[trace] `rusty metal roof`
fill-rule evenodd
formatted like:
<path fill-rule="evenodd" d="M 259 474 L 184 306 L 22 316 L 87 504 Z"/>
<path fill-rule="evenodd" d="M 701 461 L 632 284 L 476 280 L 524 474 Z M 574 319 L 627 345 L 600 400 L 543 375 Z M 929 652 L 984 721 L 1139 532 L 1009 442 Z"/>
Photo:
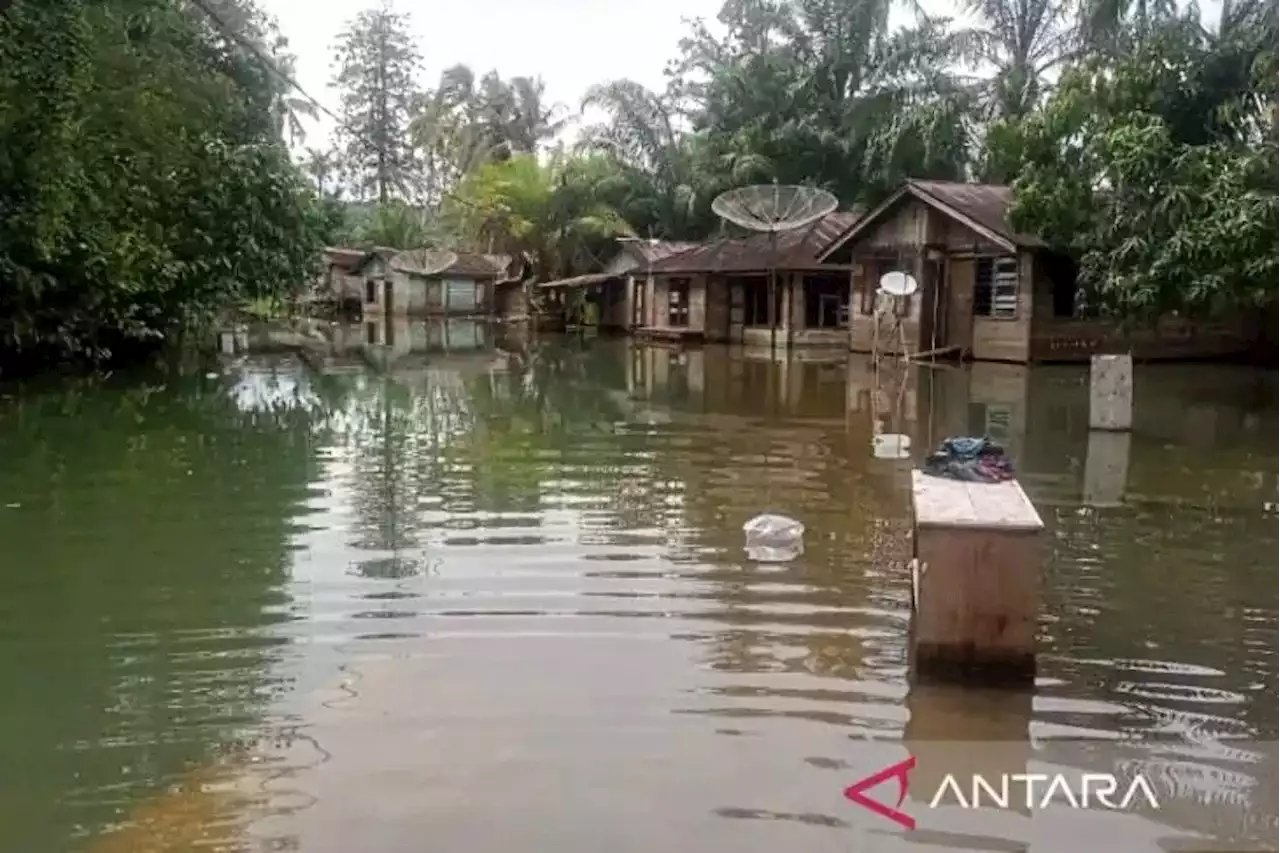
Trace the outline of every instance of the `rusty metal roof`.
<path fill-rule="evenodd" d="M 497 278 L 505 273 L 505 266 L 497 256 L 474 253 L 458 252 L 458 259 L 440 275 L 476 278 Z"/>
<path fill-rule="evenodd" d="M 444 276 L 481 279 L 496 278 L 504 276 L 511 261 L 510 256 L 462 252 L 455 252 L 456 258 L 451 265 L 443 270 L 435 268 L 439 254 L 438 250 L 420 249 L 402 252 L 396 255 L 393 261 L 393 267 L 398 270 L 427 277 Z"/>
<path fill-rule="evenodd" d="M 700 243 L 685 241 L 656 241 L 652 242 L 629 242 L 625 245 L 640 255 L 642 260 L 649 264 L 653 264 L 670 256 L 693 249 L 701 245 Z"/>
<path fill-rule="evenodd" d="M 933 201 L 958 212 L 1016 245 L 1031 247 L 1044 245 L 1042 240 L 1035 235 L 1016 232 L 1009 221 L 1009 211 L 1013 198 L 1012 188 L 1005 185 L 979 184 L 939 181 L 911 180 L 908 185 L 916 191 L 915 195 L 927 203 Z"/>
<path fill-rule="evenodd" d="M 541 288 L 568 288 L 599 284 L 613 279 L 617 279 L 621 277 L 604 273 L 593 273 L 541 283 L 537 286 Z"/>
<path fill-rule="evenodd" d="M 326 265 L 340 268 L 347 272 L 358 272 L 370 260 L 375 256 L 390 257 L 395 254 L 397 250 L 384 247 L 375 247 L 371 249 L 362 249 L 338 247 L 326 247 L 323 252 L 323 258 Z"/>
<path fill-rule="evenodd" d="M 654 262 L 652 267 L 653 273 L 668 274 L 703 272 L 764 272 L 771 268 L 806 270 L 825 268 L 817 260 L 818 255 L 858 220 L 860 211 L 835 212 L 803 228 L 780 232 L 776 236 L 763 233 L 741 238 L 729 238 L 698 244 Z"/>

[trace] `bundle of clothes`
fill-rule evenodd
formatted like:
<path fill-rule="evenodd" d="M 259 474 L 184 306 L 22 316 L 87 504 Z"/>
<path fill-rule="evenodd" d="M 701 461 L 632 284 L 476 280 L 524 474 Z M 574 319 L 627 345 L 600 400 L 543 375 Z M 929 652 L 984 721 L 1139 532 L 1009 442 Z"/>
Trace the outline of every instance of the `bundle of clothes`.
<path fill-rule="evenodd" d="M 936 450 L 925 459 L 923 467 L 924 473 L 934 476 L 969 482 L 997 483 L 1014 479 L 1014 467 L 1003 448 L 986 437 L 955 437 L 944 439 Z"/>

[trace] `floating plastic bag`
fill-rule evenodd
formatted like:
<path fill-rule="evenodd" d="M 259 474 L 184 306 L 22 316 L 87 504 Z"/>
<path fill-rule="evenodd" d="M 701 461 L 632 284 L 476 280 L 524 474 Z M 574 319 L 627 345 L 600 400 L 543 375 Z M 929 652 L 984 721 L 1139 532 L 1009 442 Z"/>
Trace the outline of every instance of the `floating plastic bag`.
<path fill-rule="evenodd" d="M 785 516 L 773 514 L 762 514 L 745 523 L 743 529 L 746 538 L 745 549 L 750 559 L 761 562 L 783 562 L 796 558 L 804 552 L 803 539 L 805 528 L 801 522 Z"/>

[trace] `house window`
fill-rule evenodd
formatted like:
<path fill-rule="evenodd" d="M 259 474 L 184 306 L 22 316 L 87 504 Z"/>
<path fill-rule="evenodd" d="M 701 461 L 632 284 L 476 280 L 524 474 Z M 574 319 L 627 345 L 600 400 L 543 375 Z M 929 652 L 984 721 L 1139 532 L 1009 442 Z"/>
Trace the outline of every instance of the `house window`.
<path fill-rule="evenodd" d="M 378 326 L 376 322 L 370 322 L 366 324 L 366 342 L 371 345 L 376 345 L 378 342 Z"/>
<path fill-rule="evenodd" d="M 1016 257 L 978 259 L 976 265 L 973 309 L 974 316 L 1001 319 L 1015 319 L 1017 315 L 1018 263 Z"/>
<path fill-rule="evenodd" d="M 845 276 L 806 276 L 804 280 L 805 312 L 805 328 L 818 328 L 841 329 L 848 327 L 849 293 L 849 281 Z"/>
<path fill-rule="evenodd" d="M 668 286 L 668 326 L 673 327 L 684 327 L 689 325 L 689 279 L 670 279 Z"/>
<path fill-rule="evenodd" d="M 371 279 L 365 281 L 365 302 L 369 304 L 375 303 L 377 294 L 375 281 Z"/>

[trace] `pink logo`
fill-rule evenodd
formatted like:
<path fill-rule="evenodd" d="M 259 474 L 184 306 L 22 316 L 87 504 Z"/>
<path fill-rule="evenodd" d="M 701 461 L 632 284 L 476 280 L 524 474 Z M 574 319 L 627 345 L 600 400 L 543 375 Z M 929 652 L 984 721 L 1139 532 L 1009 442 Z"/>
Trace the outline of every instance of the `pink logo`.
<path fill-rule="evenodd" d="M 916 820 L 898 809 L 907 797 L 909 772 L 916 766 L 916 758 L 912 756 L 860 780 L 844 790 L 844 794 L 846 798 L 878 815 L 888 818 L 909 830 L 915 830 Z M 864 792 L 892 778 L 897 778 L 899 785 L 899 795 L 896 805 L 890 807 L 868 797 Z"/>

